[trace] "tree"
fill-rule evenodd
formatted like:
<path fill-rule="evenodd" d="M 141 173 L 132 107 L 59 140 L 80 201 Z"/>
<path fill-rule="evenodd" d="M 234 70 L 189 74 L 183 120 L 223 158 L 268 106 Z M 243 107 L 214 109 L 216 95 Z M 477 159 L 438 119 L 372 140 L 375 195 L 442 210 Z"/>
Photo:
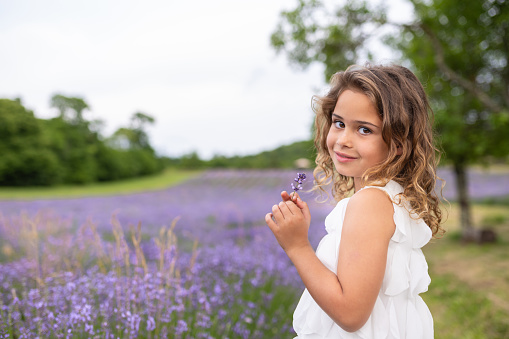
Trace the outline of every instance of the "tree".
<path fill-rule="evenodd" d="M 90 131 L 87 120 L 77 124 L 69 122 L 59 117 L 47 120 L 40 120 L 46 130 L 51 131 L 51 139 L 50 148 L 57 154 L 62 165 L 60 170 L 64 183 L 85 184 L 97 181 L 97 175 L 98 165 L 96 159 L 97 150 L 101 143 L 102 143 L 97 133 Z"/>
<path fill-rule="evenodd" d="M 56 155 L 49 147 L 50 143 L 49 135 L 40 122 L 32 112 L 23 107 L 20 100 L 0 99 L 0 155 L 0 185 L 5 186 L 50 185 L 60 182 L 62 178 L 59 168 L 60 164 Z"/>
<path fill-rule="evenodd" d="M 137 112 L 132 115 L 131 120 L 131 129 L 133 132 L 133 136 L 132 143 L 134 147 L 153 151 L 153 150 L 149 142 L 148 133 L 147 135 L 146 129 L 147 125 L 155 123 L 155 119 L 147 114 L 141 112 Z"/>
<path fill-rule="evenodd" d="M 509 145 L 500 141 L 509 131 L 509 67 L 507 59 L 509 55 L 509 3 L 489 0 L 469 3 L 467 7 L 464 2 L 457 0 L 434 0 L 428 1 L 410 0 L 414 7 L 413 20 L 405 23 L 388 22 L 384 7 L 372 8 L 365 2 L 348 0 L 344 6 L 331 11 L 324 4 L 314 0 L 300 0 L 295 10 L 282 12 L 280 23 L 270 39 L 276 51 L 284 51 L 292 63 L 305 67 L 314 61 L 325 65 L 325 76 L 327 80 L 334 72 L 344 69 L 351 64 L 362 64 L 361 60 L 372 60 L 374 55 L 373 44 L 374 39 L 382 40 L 390 47 L 401 54 L 403 61 L 416 72 L 425 83 L 436 117 L 436 127 L 439 132 L 446 159 L 453 164 L 461 209 L 462 239 L 473 240 L 476 236 L 470 215 L 466 169 L 469 164 L 509 155 Z"/>
<path fill-rule="evenodd" d="M 110 140 L 114 147 L 121 149 L 141 149 L 153 152 L 146 130 L 146 126 L 149 124 L 154 124 L 155 120 L 154 118 L 146 114 L 139 112 L 135 112 L 130 119 L 130 125 L 128 128 L 124 127 L 119 128 L 114 134 Z"/>
<path fill-rule="evenodd" d="M 291 64 L 304 68 L 315 61 L 325 65 L 324 73 L 326 82 L 336 72 L 358 62 L 363 59 L 369 60 L 373 59 L 373 54 L 367 47 L 379 27 L 387 23 L 385 10 L 383 6 L 373 7 L 364 1 L 348 0 L 344 6 L 336 9 L 329 9 L 321 2 L 317 0 L 298 0 L 298 5 L 294 10 L 280 12 L 281 20 L 278 24 L 276 30 L 271 36 L 271 43 L 277 52 L 285 52 Z"/>
<path fill-rule="evenodd" d="M 419 20 L 404 28 L 406 39 L 398 39 L 394 44 L 412 63 L 422 78 L 428 78 L 428 89 L 436 114 L 436 124 L 447 159 L 453 165 L 458 193 L 458 201 L 461 207 L 461 222 L 464 240 L 474 240 L 478 235 L 473 226 L 467 189 L 468 185 L 467 167 L 472 163 L 486 162 L 491 157 L 502 157 L 509 154 L 509 144 L 502 142 L 509 131 L 509 68 L 507 64 L 509 53 L 509 7 L 507 3 L 486 1 L 473 2 L 467 6 L 457 0 L 435 0 L 432 5 L 414 1 L 415 12 Z"/>
<path fill-rule="evenodd" d="M 163 163 L 156 155 L 154 150 L 150 144 L 146 128 L 147 124 L 153 124 L 156 120 L 149 115 L 139 112 L 135 112 L 131 117 L 129 127 L 121 127 L 107 140 L 107 144 L 111 146 L 119 155 L 123 152 L 126 156 L 123 172 L 129 173 L 129 176 L 137 176 L 151 174 L 161 171 L 163 167 Z"/>
<path fill-rule="evenodd" d="M 55 108 L 59 111 L 59 115 L 62 119 L 67 120 L 76 124 L 85 122 L 83 115 L 83 111 L 90 108 L 83 98 L 75 97 L 67 97 L 60 94 L 56 94 L 52 96 L 50 103 L 51 107 Z M 75 116 L 69 116 L 69 111 L 73 112 Z"/>

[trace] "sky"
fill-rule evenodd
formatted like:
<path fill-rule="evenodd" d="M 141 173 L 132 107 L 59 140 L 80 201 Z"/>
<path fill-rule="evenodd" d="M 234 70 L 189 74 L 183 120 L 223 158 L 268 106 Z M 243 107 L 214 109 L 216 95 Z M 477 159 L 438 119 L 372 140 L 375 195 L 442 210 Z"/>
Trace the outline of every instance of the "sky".
<path fill-rule="evenodd" d="M 50 105 L 50 98 L 55 94 L 83 98 L 91 108 L 83 114 L 87 120 L 101 119 L 105 122 L 101 134 L 107 137 L 120 127 L 127 126 L 132 113 L 142 112 L 155 118 L 155 124 L 147 129 L 151 143 L 160 155 L 177 157 L 194 151 L 205 160 L 215 155 L 233 156 L 253 154 L 309 138 L 312 120 L 311 99 L 314 94 L 323 94 L 326 88 L 322 65 L 313 65 L 304 70 L 290 66 L 284 54 L 278 55 L 270 45 L 270 35 L 275 30 L 281 11 L 295 8 L 297 0 L 197 0 L 193 1 L 155 0 L 136 1 L 100 0 L 77 1 L 55 0 L 0 0 L 0 98 L 21 98 L 23 105 L 40 118 L 53 118 L 58 114 Z"/>

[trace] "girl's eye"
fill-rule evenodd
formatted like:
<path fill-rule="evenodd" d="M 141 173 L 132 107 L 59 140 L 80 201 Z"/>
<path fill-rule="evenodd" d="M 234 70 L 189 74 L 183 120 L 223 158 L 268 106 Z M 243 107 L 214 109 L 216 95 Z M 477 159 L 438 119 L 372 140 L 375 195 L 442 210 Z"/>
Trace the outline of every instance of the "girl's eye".
<path fill-rule="evenodd" d="M 343 122 L 341 121 L 335 121 L 334 124 L 336 128 L 344 128 L 345 126 Z"/>
<path fill-rule="evenodd" d="M 370 134 L 371 132 L 371 130 L 365 127 L 360 127 L 359 130 L 360 134 L 365 135 Z"/>

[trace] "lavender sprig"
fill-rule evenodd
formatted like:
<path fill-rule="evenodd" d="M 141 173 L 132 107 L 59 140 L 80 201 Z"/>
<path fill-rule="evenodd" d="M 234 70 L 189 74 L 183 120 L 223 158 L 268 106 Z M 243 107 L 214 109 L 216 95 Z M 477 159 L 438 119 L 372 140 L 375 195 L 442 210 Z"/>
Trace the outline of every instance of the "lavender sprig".
<path fill-rule="evenodd" d="M 294 184 L 292 181 L 291 186 L 293 191 L 296 192 L 302 189 L 302 185 L 306 178 L 306 174 L 304 173 L 297 173 L 297 178 L 294 179 L 294 183 L 295 182 L 298 184 Z"/>

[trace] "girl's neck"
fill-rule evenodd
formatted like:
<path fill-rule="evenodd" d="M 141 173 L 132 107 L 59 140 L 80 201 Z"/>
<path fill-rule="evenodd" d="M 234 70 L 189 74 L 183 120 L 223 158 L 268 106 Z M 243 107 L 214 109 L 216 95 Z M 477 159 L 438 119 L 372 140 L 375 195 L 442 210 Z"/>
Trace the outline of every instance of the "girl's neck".
<path fill-rule="evenodd" d="M 354 184 L 354 194 L 360 190 L 363 186 L 361 178 L 355 178 L 355 177 L 353 178 Z"/>
<path fill-rule="evenodd" d="M 367 184 L 363 183 L 361 178 L 355 178 L 355 177 L 353 178 L 354 184 L 354 194 L 364 187 Z M 390 180 L 383 181 L 385 180 L 381 180 L 379 181 L 378 181 L 370 183 L 370 184 L 377 185 L 378 182 L 380 184 L 378 185 L 383 185 L 387 183 Z"/>

